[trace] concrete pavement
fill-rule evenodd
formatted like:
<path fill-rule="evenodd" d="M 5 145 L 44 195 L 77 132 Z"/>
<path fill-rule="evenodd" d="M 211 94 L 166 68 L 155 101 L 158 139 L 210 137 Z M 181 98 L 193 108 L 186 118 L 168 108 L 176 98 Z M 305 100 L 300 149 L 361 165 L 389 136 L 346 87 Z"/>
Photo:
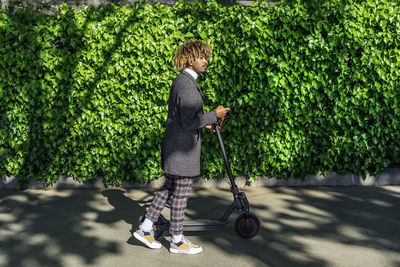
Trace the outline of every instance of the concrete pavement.
<path fill-rule="evenodd" d="M 169 236 L 162 237 L 161 242 L 165 247 L 159 250 L 150 250 L 139 243 L 128 233 L 132 226 L 136 229 L 138 217 L 144 213 L 153 197 L 156 189 L 124 189 L 120 188 L 108 189 L 27 190 L 20 192 L 4 189 L 0 191 L 0 266 L 25 267 L 64 266 L 229 266 L 386 266 L 400 267 L 400 186 L 369 187 L 350 186 L 328 187 L 313 186 L 315 187 L 240 187 L 248 196 L 252 211 L 261 220 L 261 230 L 257 236 L 249 240 L 242 239 L 234 232 L 234 221 L 239 214 L 231 216 L 231 222 L 222 230 L 215 231 L 186 233 L 190 241 L 202 245 L 204 252 L 198 255 L 174 255 L 169 253 Z M 194 188 L 189 202 L 187 218 L 219 218 L 233 199 L 227 184 L 226 188 Z M 169 218 L 168 208 L 162 213 Z"/>

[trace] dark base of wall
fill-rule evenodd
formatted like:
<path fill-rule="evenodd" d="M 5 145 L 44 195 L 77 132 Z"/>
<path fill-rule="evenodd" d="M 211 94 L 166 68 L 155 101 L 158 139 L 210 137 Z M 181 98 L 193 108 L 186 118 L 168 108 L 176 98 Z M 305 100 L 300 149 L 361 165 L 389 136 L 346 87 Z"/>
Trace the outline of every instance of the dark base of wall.
<path fill-rule="evenodd" d="M 260 177 L 255 181 L 248 181 L 245 177 L 241 176 L 236 178 L 236 182 L 239 187 L 248 186 L 264 186 L 268 187 L 283 186 L 375 186 L 400 185 L 400 168 L 396 167 L 388 168 L 380 175 L 363 178 L 357 175 L 350 173 L 344 175 L 340 175 L 334 172 L 324 177 L 323 174 L 311 175 L 303 179 L 297 179 L 291 178 L 287 180 L 279 180 L 273 177 Z M 53 185 L 45 185 L 32 178 L 25 187 L 27 189 L 91 189 L 106 188 L 103 181 L 100 177 L 93 183 L 81 183 L 75 180 L 71 177 L 61 176 L 59 180 Z M 199 178 L 194 181 L 193 187 L 208 187 L 229 188 L 228 179 L 216 179 L 206 180 Z M 119 186 L 113 186 L 111 187 L 132 188 L 157 188 L 161 187 L 164 181 L 164 176 L 150 183 L 137 183 L 133 184 L 125 183 Z M 0 180 L 0 189 L 16 189 L 18 185 L 18 178 L 11 176 L 4 179 Z"/>

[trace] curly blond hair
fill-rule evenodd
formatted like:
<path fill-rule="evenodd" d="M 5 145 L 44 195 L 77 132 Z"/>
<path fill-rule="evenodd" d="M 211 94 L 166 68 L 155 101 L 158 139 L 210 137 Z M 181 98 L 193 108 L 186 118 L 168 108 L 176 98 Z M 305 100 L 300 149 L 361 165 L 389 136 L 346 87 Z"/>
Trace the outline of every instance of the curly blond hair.
<path fill-rule="evenodd" d="M 210 46 L 206 43 L 201 41 L 186 41 L 184 44 L 179 47 L 175 55 L 174 64 L 174 69 L 180 71 L 184 69 L 187 65 L 189 62 L 193 62 L 195 59 L 203 56 L 207 59 L 211 56 L 212 50 Z"/>

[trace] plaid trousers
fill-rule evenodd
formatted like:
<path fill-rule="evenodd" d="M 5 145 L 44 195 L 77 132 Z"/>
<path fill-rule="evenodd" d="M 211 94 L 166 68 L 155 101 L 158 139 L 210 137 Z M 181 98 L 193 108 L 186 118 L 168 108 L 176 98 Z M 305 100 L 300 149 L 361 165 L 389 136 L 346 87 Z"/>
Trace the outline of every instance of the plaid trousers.
<path fill-rule="evenodd" d="M 145 216 L 145 217 L 154 222 L 156 222 L 167 201 L 172 197 L 171 209 L 170 214 L 170 233 L 173 235 L 179 235 L 183 233 L 183 226 L 184 216 L 188 200 L 193 182 L 193 178 L 183 178 L 166 175 L 166 180 L 163 186 L 158 192 L 155 197 L 150 207 Z"/>

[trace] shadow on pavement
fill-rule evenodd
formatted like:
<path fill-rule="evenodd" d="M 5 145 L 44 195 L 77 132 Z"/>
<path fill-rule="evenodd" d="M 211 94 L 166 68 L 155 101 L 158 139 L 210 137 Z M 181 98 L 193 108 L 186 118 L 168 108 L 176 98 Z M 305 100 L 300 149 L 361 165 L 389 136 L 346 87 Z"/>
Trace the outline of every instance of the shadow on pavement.
<path fill-rule="evenodd" d="M 89 222 L 91 217 L 101 216 L 107 212 L 97 209 L 94 203 L 98 200 L 94 191 L 87 192 L 78 190 L 62 192 L 56 195 L 43 197 L 42 193 L 26 191 L 13 193 L 1 200 L 0 213 L 0 237 L 0 257 L 2 261 L 0 265 L 5 266 L 63 266 L 62 256 L 75 256 L 85 264 L 94 264 L 100 255 L 116 254 L 120 251 L 118 243 L 105 240 L 100 236 L 91 235 L 92 228 Z"/>
<path fill-rule="evenodd" d="M 400 216 L 397 210 L 400 203 L 400 193 L 388 190 L 382 187 L 308 187 L 286 188 L 264 188 L 271 193 L 256 194 L 248 193 L 252 213 L 258 216 L 261 222 L 261 228 L 257 237 L 248 240 L 240 238 L 236 233 L 234 227 L 234 222 L 240 213 L 234 213 L 230 218 L 230 222 L 224 229 L 215 231 L 184 233 L 188 236 L 195 236 L 206 243 L 211 242 L 222 253 L 228 255 L 241 255 L 253 260 L 248 262 L 256 265 L 261 264 L 269 266 L 329 266 L 333 264 L 325 257 L 318 257 L 313 248 L 321 240 L 333 243 L 335 248 L 339 246 L 351 246 L 363 249 L 371 249 L 383 254 L 389 252 L 396 253 L 400 252 L 400 235 L 397 230 Z M 231 204 L 232 197 L 229 189 L 220 189 L 209 192 L 209 189 L 194 189 L 189 200 L 186 216 L 190 219 L 217 219 L 221 217 Z M 135 230 L 138 225 L 138 217 L 144 214 L 151 202 L 152 198 L 145 202 L 128 200 L 123 191 L 115 193 L 113 205 L 117 209 L 125 206 L 131 211 L 120 218 L 129 223 Z M 132 237 L 127 244 L 142 246 Z M 163 237 L 160 241 L 165 247 L 169 247 L 167 238 Z M 170 206 L 166 204 L 167 214 Z M 138 204 L 144 208 L 138 209 Z M 128 207 L 127 203 L 132 204 Z"/>
<path fill-rule="evenodd" d="M 142 200 L 143 198 L 139 200 L 133 200 L 125 195 L 125 191 L 117 189 L 110 189 L 102 192 L 103 196 L 107 197 L 109 204 L 113 206 L 115 215 L 111 218 L 107 216 L 104 218 L 100 218 L 99 222 L 106 223 L 112 223 L 121 220 L 125 221 L 131 227 L 131 231 L 137 229 L 139 225 L 139 220 L 140 216 L 144 215 L 148 208 L 151 204 L 151 202 Z M 128 238 L 127 243 L 131 245 L 138 246 L 143 246 L 143 244 L 138 241 L 132 236 L 127 231 L 126 235 Z M 164 238 L 159 240 L 165 247 L 169 244 Z M 144 198 L 146 198 L 152 194 L 148 193 Z"/>
<path fill-rule="evenodd" d="M 142 200 L 138 201 L 137 200 L 133 200 L 125 196 L 125 191 L 118 189 L 107 189 L 102 192 L 102 195 L 106 197 L 110 205 L 114 208 L 113 212 L 115 216 L 110 216 L 108 214 L 104 216 L 100 216 L 97 221 L 103 223 L 110 224 L 108 223 L 113 223 L 122 219 L 124 221 L 128 224 L 137 227 L 139 223 L 138 222 L 138 214 L 144 214 L 148 203 Z"/>
<path fill-rule="evenodd" d="M 258 260 L 253 263 L 262 263 L 269 266 L 330 266 L 333 262 L 328 262 L 326 258 L 318 257 L 308 246 L 313 247 L 313 240 L 324 240 L 336 244 L 334 247 L 345 245 L 365 249 L 370 249 L 385 254 L 389 252 L 394 254 L 400 252 L 400 234 L 398 230 L 400 215 L 398 211 L 400 204 L 400 193 L 388 190 L 383 187 L 322 187 L 280 188 L 270 188 L 276 198 L 281 198 L 280 204 L 266 195 L 256 196 L 248 195 L 252 212 L 258 216 L 261 222 L 261 229 L 257 237 L 249 240 L 241 239 L 234 230 L 234 221 L 238 215 L 232 215 L 232 221 L 223 231 L 190 233 L 197 235 L 202 239 L 214 242 L 217 247 L 231 255 L 244 255 Z M 224 212 L 230 203 L 226 198 L 222 199 L 217 196 L 206 196 L 190 199 L 188 212 L 191 218 L 216 218 Z"/>
<path fill-rule="evenodd" d="M 337 253 L 342 250 L 357 248 L 384 255 L 397 255 L 400 250 L 400 234 L 398 230 L 400 215 L 397 210 L 400 205 L 400 192 L 379 187 L 315 187 L 283 188 L 277 187 L 245 191 L 248 197 L 252 212 L 258 216 L 261 222 L 261 229 L 257 236 L 250 240 L 241 239 L 234 230 L 234 221 L 239 214 L 234 213 L 230 218 L 230 222 L 224 229 L 215 231 L 184 233 L 195 238 L 206 246 L 207 252 L 200 255 L 202 261 L 210 261 L 209 254 L 215 247 L 216 257 L 237 257 L 248 260 L 249 266 L 331 266 L 339 263 L 329 257 L 330 253 Z M 65 266 L 65 257 L 70 257 L 86 266 L 100 266 L 103 260 L 113 256 L 124 257 L 124 247 L 127 243 L 136 247 L 142 246 L 129 235 L 128 227 L 137 228 L 139 216 L 144 214 L 150 204 L 154 191 L 108 189 L 103 191 L 89 190 L 44 191 L 38 190 L 19 192 L 2 190 L 0 194 L 0 266 Z M 218 189 L 194 190 L 188 204 L 187 218 L 219 218 L 231 204 L 230 191 Z M 333 246 L 325 248 L 329 251 L 322 254 L 316 252 L 325 241 Z M 399 266 L 399 260 L 393 257 L 386 266 Z M 122 234 L 126 244 L 114 238 Z M 168 248 L 168 236 L 160 241 Z M 165 257 L 165 254 L 153 254 L 157 257 Z"/>

